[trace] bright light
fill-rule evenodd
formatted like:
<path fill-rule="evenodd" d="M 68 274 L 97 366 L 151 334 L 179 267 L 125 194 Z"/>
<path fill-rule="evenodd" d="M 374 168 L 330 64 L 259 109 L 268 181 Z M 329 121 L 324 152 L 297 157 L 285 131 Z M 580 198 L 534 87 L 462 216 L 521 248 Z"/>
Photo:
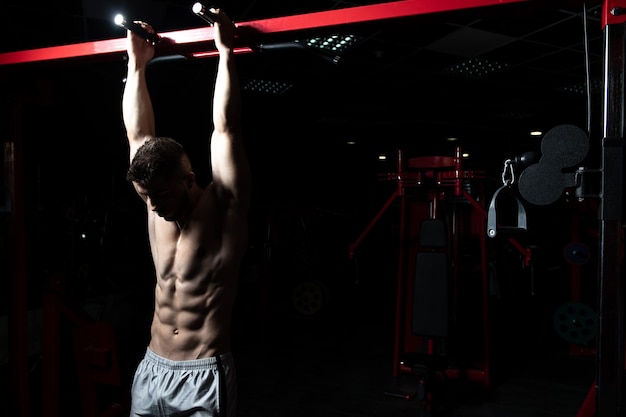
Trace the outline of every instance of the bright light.
<path fill-rule="evenodd" d="M 309 47 L 341 53 L 356 43 L 359 39 L 354 35 L 333 35 L 325 38 L 311 38 L 305 41 L 296 40 L 296 42 L 303 42 Z"/>
<path fill-rule="evenodd" d="M 202 10 L 204 7 L 201 2 L 197 2 L 193 4 L 192 9 L 193 13 L 198 14 L 202 12 Z"/>
<path fill-rule="evenodd" d="M 387 159 L 387 156 L 383 154 L 382 154 L 378 156 L 378 160 L 379 160 L 383 161 Z"/>
<path fill-rule="evenodd" d="M 125 22 L 125 18 L 124 17 L 122 14 L 117 14 L 114 19 L 115 24 L 119 26 L 123 26 Z"/>
<path fill-rule="evenodd" d="M 211 17 L 215 15 L 211 12 L 208 12 L 202 3 L 198 2 L 196 2 L 192 7 L 192 9 L 193 13 L 207 22 L 207 23 L 211 24 L 215 23 L 213 17 Z"/>
<path fill-rule="evenodd" d="M 534 130 L 530 132 L 530 136 L 540 136 L 544 133 L 540 130 Z"/>

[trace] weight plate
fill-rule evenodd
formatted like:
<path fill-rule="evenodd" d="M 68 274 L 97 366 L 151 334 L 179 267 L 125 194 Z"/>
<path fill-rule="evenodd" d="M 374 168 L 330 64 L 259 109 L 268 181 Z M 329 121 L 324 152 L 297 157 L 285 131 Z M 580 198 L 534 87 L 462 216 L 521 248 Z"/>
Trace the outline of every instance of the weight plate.
<path fill-rule="evenodd" d="M 307 315 L 312 315 L 320 311 L 326 304 L 328 300 L 327 290 L 324 284 L 319 281 L 316 280 L 312 281 L 304 281 L 299 283 L 294 289 L 292 293 L 292 302 L 294 307 L 299 313 Z"/>
<path fill-rule="evenodd" d="M 583 243 L 579 242 L 572 242 L 565 247 L 564 252 L 564 256 L 567 262 L 574 265 L 581 265 L 585 263 L 589 260 L 590 256 L 590 251 L 588 246 Z"/>
<path fill-rule="evenodd" d="M 558 335 L 571 344 L 586 345 L 594 339 L 596 334 L 596 322 L 597 324 L 596 314 L 591 308 L 584 304 L 579 302 L 570 302 L 564 304 L 557 309 L 553 318 L 554 326 Z"/>

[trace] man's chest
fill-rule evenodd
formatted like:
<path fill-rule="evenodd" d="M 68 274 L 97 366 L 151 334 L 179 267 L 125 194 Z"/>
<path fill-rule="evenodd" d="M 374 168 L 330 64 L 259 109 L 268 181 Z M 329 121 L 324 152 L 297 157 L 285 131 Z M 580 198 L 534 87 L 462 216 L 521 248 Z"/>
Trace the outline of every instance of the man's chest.
<path fill-rule="evenodd" d="M 220 237 L 213 229 L 205 227 L 179 231 L 175 230 L 161 230 L 157 229 L 154 237 L 151 241 L 154 264 L 160 277 L 173 275 L 179 278 L 191 278 L 198 275 L 206 275 L 217 268 L 221 259 Z"/>

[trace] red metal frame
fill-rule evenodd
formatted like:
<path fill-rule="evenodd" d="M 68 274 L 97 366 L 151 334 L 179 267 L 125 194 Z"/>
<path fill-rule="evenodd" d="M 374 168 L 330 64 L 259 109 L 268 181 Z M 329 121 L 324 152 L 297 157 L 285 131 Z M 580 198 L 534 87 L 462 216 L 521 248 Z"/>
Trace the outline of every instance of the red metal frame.
<path fill-rule="evenodd" d="M 400 204 L 399 247 L 396 291 L 394 341 L 392 376 L 396 377 L 401 373 L 409 373 L 413 371 L 400 362 L 403 353 L 417 350 L 421 347 L 420 343 L 428 343 L 428 352 L 432 350 L 431 340 L 421 340 L 406 337 L 411 332 L 404 319 L 407 305 L 406 294 L 412 294 L 412 283 L 407 277 L 412 275 L 412 271 L 406 266 L 405 261 L 409 249 L 405 247 L 405 242 L 412 241 L 410 219 L 414 213 L 407 199 L 407 189 L 419 187 L 427 180 L 438 185 L 441 190 L 446 189 L 469 202 L 474 211 L 469 232 L 475 236 L 479 236 L 482 256 L 480 262 L 482 294 L 482 307 L 484 359 L 480 366 L 460 370 L 446 369 L 446 377 L 454 379 L 463 378 L 470 381 L 482 383 L 485 388 L 489 390 L 491 383 L 490 338 L 488 293 L 489 285 L 488 269 L 486 253 L 487 242 L 486 223 L 488 215 L 487 210 L 463 186 L 464 179 L 485 179 L 485 173 L 481 171 L 467 171 L 463 169 L 461 151 L 458 147 L 454 157 L 436 156 L 410 158 L 407 162 L 412 171 L 406 171 L 403 151 L 399 150 L 397 156 L 397 168 L 395 172 L 380 174 L 378 179 L 396 181 L 396 188 L 353 244 L 349 244 L 349 258 L 354 257 L 356 250 L 394 201 L 399 200 Z M 532 251 L 522 245 L 512 237 L 507 237 L 508 242 L 522 254 L 526 267 L 531 263 Z M 434 191 L 430 196 L 433 212 L 436 212 L 437 199 L 443 191 Z M 451 257 L 457 257 L 458 253 L 451 253 Z M 458 247 L 458 242 L 454 242 L 453 247 Z M 453 275 L 453 287 L 456 279 Z M 484 201 L 483 195 L 479 200 Z"/>
<path fill-rule="evenodd" d="M 615 14 L 611 11 L 618 9 L 626 10 L 626 0 L 605 0 L 602 12 L 602 28 L 604 29 L 606 25 L 619 24 L 626 23 L 626 14 Z"/>
<path fill-rule="evenodd" d="M 482 298 L 481 303 L 483 326 L 482 336 L 484 345 L 482 362 L 478 365 L 463 369 L 447 369 L 445 372 L 448 378 L 457 379 L 462 375 L 464 379 L 481 383 L 487 390 L 490 386 L 490 367 L 489 344 L 490 337 L 488 323 L 489 314 L 488 295 L 488 278 L 486 256 L 486 210 L 476 201 L 475 197 L 465 191 L 463 187 L 464 179 L 485 179 L 485 173 L 480 171 L 465 171 L 462 165 L 462 156 L 461 149 L 457 148 L 453 157 L 442 157 L 438 156 L 409 158 L 409 167 L 417 169 L 420 182 L 432 178 L 438 186 L 430 194 L 432 209 L 431 217 L 436 219 L 439 215 L 437 211 L 438 200 L 443 200 L 445 193 L 450 192 L 456 196 L 463 197 L 471 202 L 475 212 L 471 215 L 474 220 L 469 222 L 469 228 L 463 231 L 460 223 L 451 226 L 458 232 L 451 234 L 452 242 L 450 255 L 454 265 L 459 265 L 458 259 L 459 233 L 467 232 L 475 236 L 479 236 L 481 251 L 480 267 L 481 273 Z M 403 347 L 403 352 L 410 352 L 420 348 L 417 344 L 425 342 L 412 337 L 407 337 L 410 333 L 410 327 L 408 323 L 404 323 L 403 329 L 396 328 L 396 348 Z M 397 277 L 405 283 L 403 294 L 413 294 L 412 281 L 406 278 L 414 275 L 414 268 L 409 267 L 407 272 L 404 266 L 403 277 Z M 454 294 L 459 276 L 459 270 L 455 267 L 451 274 L 451 284 Z M 426 339 L 429 354 L 433 352 L 432 339 Z M 396 364 L 400 363 L 400 352 L 397 348 L 394 353 Z M 400 366 L 396 372 L 411 372 L 410 369 Z M 452 308 L 456 308 L 456 296 L 453 295 Z M 464 223 L 460 218 L 455 221 Z M 401 325 L 398 319 L 397 327 Z M 404 298 L 402 302 L 406 305 Z"/>
<path fill-rule="evenodd" d="M 596 408 L 596 396 L 597 382 L 594 380 L 589 389 L 575 417 L 594 417 Z"/>
<path fill-rule="evenodd" d="M 455 157 L 443 157 L 439 156 L 410 158 L 408 165 L 413 171 L 406 171 L 403 152 L 399 150 L 397 154 L 397 168 L 396 172 L 380 174 L 379 179 L 396 181 L 397 187 L 355 242 L 349 246 L 349 256 L 353 257 L 359 245 L 395 200 L 400 198 L 400 227 L 397 280 L 393 362 L 392 375 L 396 378 L 400 372 L 410 372 L 401 365 L 401 353 L 412 351 L 419 347 L 414 345 L 420 340 L 409 340 L 404 335 L 411 333 L 406 329 L 407 324 L 402 319 L 406 314 L 405 310 L 407 306 L 406 295 L 412 293 L 411 282 L 407 277 L 412 275 L 405 265 L 408 250 L 403 243 L 411 240 L 410 219 L 414 213 L 407 200 L 407 188 L 419 187 L 424 180 L 436 178 L 436 182 L 443 188 L 451 189 L 455 195 L 462 196 L 473 202 L 472 206 L 477 209 L 481 219 L 486 218 L 486 210 L 477 203 L 472 196 L 465 192 L 462 186 L 463 180 L 469 178 L 483 178 L 482 173 L 463 171 L 460 150 L 458 148 Z M 477 370 L 463 370 L 467 375 L 473 375 L 472 379 L 483 382 L 487 388 L 489 384 L 489 367 L 488 354 L 486 349 L 484 368 Z M 438 192 L 431 192 L 430 198 L 433 213 L 437 212 L 436 206 L 439 198 Z M 488 330 L 485 324 L 484 342 L 488 346 Z M 482 252 L 485 253 L 486 239 L 481 239 Z M 487 271 L 486 262 L 481 262 L 482 271 Z M 484 274 L 482 285 L 486 288 L 486 274 Z M 486 309 L 486 298 L 484 298 L 483 309 Z M 486 319 L 486 311 L 482 319 Z M 481 236 L 487 234 L 479 232 Z"/>
<path fill-rule="evenodd" d="M 248 46 L 242 52 L 250 51 L 269 35 L 292 34 L 296 32 L 358 24 L 455 10 L 531 1 L 528 0 L 403 0 L 392 2 L 347 8 L 237 23 L 240 33 L 239 46 Z M 125 38 L 113 39 L 35 49 L 4 53 L 0 54 L 0 65 L 6 65 L 73 58 L 87 57 L 92 58 L 97 57 L 106 58 L 125 53 Z M 164 53 L 175 50 L 178 54 L 182 50 L 191 53 L 213 51 L 213 27 L 202 27 L 198 28 L 162 33 L 158 48 Z"/>

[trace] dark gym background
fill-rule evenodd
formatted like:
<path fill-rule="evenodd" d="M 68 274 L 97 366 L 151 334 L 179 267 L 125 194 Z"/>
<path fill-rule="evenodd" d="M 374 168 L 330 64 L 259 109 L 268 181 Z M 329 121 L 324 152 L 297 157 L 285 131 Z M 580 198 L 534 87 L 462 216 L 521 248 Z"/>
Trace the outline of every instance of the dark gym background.
<path fill-rule="evenodd" d="M 397 183 L 380 175 L 395 172 L 398 150 L 407 157 L 454 156 L 458 147 L 470 155 L 462 161 L 465 172 L 482 174 L 470 184 L 485 188 L 484 208 L 501 184 L 504 162 L 531 151 L 541 156 L 542 136 L 532 138 L 528 132 L 572 124 L 589 133 L 590 151 L 579 165 L 591 171 L 600 167 L 603 39 L 600 2 L 572 0 L 501 5 L 417 16 L 404 20 L 341 29 L 359 39 L 333 65 L 325 52 L 286 45 L 237 57 L 242 86 L 245 141 L 254 176 L 250 247 L 242 271 L 233 331 L 234 349 L 239 359 L 241 416 L 410 416 L 427 414 L 420 398 L 420 378 L 410 374 L 392 378 L 400 222 L 400 201 L 393 201 L 350 257 L 349 249 L 392 195 Z M 28 316 L 21 322 L 28 335 L 28 406 L 30 416 L 55 415 L 40 404 L 54 392 L 62 416 L 87 416 L 77 361 L 76 323 L 104 322 L 103 336 L 116 354 L 119 384 L 98 384 L 94 401 L 102 416 L 122 410 L 131 375 L 146 346 L 151 317 L 153 278 L 145 234 L 143 206 L 124 177 L 128 161 L 120 108 L 126 62 L 122 58 L 95 62 L 85 59 L 0 67 L 0 136 L 4 149 L 0 240 L 2 276 L 0 352 L 4 416 L 20 416 L 23 409 L 10 353 L 16 336 L 12 314 L 16 245 L 23 245 Z M 592 335 L 570 334 L 554 322 L 580 319 L 565 307 L 571 302 L 595 321 L 598 274 L 598 196 L 578 200 L 571 189 L 550 205 L 525 204 L 529 229 L 513 233 L 514 240 L 532 253 L 530 265 L 506 236 L 488 239 L 491 387 L 455 379 L 431 388 L 443 397 L 436 412 L 459 416 L 578 416 L 595 377 L 595 328 L 590 322 L 579 324 Z M 159 32 L 200 27 L 204 23 L 190 12 L 191 2 L 179 0 L 32 2 L 6 0 L 1 3 L 0 53 L 125 36 L 111 21 L 116 12 L 150 22 Z M 148 72 L 159 134 L 175 136 L 190 149 L 198 177 L 207 179 L 206 138 L 210 131 L 210 97 L 216 61 L 210 58 L 195 60 L 156 60 Z M 233 21 L 247 21 L 378 3 L 371 1 L 243 1 L 221 2 Z M 463 327 L 447 349 L 460 352 L 480 350 L 480 328 Z M 15 239 L 11 186 L 16 176 L 23 201 L 24 234 Z M 291 87 L 278 96 L 252 90 L 253 80 L 273 80 Z M 64 317 L 58 330 L 46 327 L 47 302 Z M 473 65 L 496 65 L 499 69 L 484 75 L 466 71 Z M 45 374 L 43 363 L 47 360 L 59 365 L 56 379 Z M 463 306 L 470 315 L 480 315 L 481 300 Z M 429 186 L 430 191 L 446 193 L 446 204 L 451 204 L 448 187 Z M 477 247 L 472 241 L 464 254 L 473 262 Z M 480 288 L 459 286 L 470 298 Z M 59 348 L 46 358 L 46 342 Z M 22 159 L 13 167 L 16 148 Z M 592 192 L 599 180 L 591 176 Z"/>

